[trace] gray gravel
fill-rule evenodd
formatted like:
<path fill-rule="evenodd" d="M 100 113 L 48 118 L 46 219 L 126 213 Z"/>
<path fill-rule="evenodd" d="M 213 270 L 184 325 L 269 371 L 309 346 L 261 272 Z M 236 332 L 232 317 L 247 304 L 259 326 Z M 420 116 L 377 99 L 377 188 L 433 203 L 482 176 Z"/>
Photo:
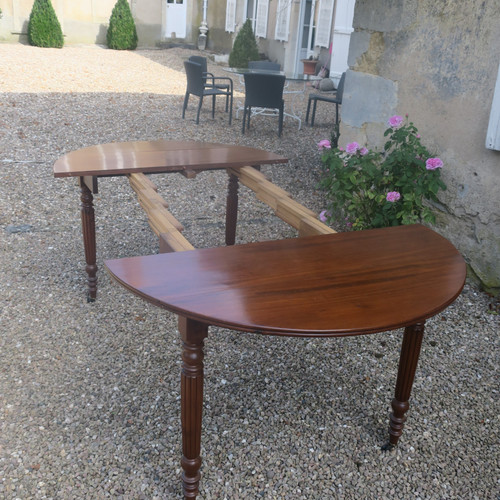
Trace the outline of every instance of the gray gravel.
<path fill-rule="evenodd" d="M 229 128 L 221 104 L 213 121 L 206 105 L 199 126 L 194 125 L 194 105 L 185 120 L 180 119 L 184 76 L 181 63 L 192 51 L 177 49 L 120 53 L 122 71 L 101 62 L 113 52 L 84 47 L 54 51 L 1 44 L 0 54 L 16 62 L 10 66 L 0 63 L 0 335 L 0 499 L 180 499 L 180 348 L 175 317 L 140 300 L 109 280 L 103 268 L 103 259 L 157 252 L 157 242 L 125 179 L 103 179 L 96 199 L 99 278 L 99 300 L 88 305 L 79 216 L 79 192 L 73 179 L 53 179 L 52 164 L 63 153 L 97 143 L 164 138 L 204 140 L 256 146 L 290 157 L 290 165 L 263 169 L 275 183 L 291 192 L 296 200 L 319 212 L 325 199 L 315 187 L 320 176 L 316 142 L 330 134 L 328 108 L 319 106 L 317 126 L 298 131 L 295 122 L 286 122 L 282 139 L 277 138 L 275 120 L 263 118 L 243 137 L 240 118 Z M 396 373 L 401 332 L 332 340 L 272 338 L 213 328 L 206 343 L 206 372 L 201 499 L 500 499 L 499 469 L 498 326 L 498 303 L 469 283 L 454 305 L 428 323 L 406 428 L 397 449 L 382 453 Z M 175 175 L 154 177 L 171 210 L 185 225 L 185 235 L 197 247 L 222 245 L 226 176 L 220 172 L 200 174 L 194 181 Z M 242 187 L 238 242 L 292 237 L 296 234 Z M 48 56 L 52 72 L 39 89 L 33 72 Z M 108 84 L 108 91 L 92 85 L 92 75 Z M 61 74 L 70 67 L 74 89 Z M 135 71 L 142 62 L 157 72 Z M 66 81 L 67 93 L 50 86 Z M 167 67 L 172 70 L 170 78 L 157 78 Z M 126 74 L 128 94 L 118 87 Z"/>

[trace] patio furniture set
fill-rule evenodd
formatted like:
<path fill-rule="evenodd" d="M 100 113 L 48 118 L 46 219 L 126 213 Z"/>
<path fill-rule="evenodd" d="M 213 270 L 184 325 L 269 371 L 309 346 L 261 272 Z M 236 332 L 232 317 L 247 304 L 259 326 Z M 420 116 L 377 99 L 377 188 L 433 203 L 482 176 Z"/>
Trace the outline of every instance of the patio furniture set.
<path fill-rule="evenodd" d="M 238 108 L 237 113 L 243 110 L 242 135 L 250 125 L 250 117 L 258 115 L 270 115 L 278 117 L 278 135 L 281 136 L 284 117 L 288 116 L 297 121 L 300 130 L 302 121 L 299 113 L 295 112 L 293 99 L 289 110 L 285 109 L 284 94 L 299 94 L 303 95 L 306 89 L 306 84 L 316 77 L 307 74 L 303 75 L 293 75 L 282 72 L 279 64 L 268 61 L 250 61 L 247 68 L 224 68 L 227 72 L 239 75 L 244 88 L 245 97 L 243 105 Z M 211 73 L 207 71 L 207 61 L 205 57 L 199 56 L 191 56 L 184 64 L 186 73 L 187 85 L 182 113 L 184 119 L 190 95 L 194 95 L 199 98 L 196 117 L 196 123 L 198 124 L 204 97 L 212 97 L 212 119 L 215 115 L 216 96 L 223 96 L 226 100 L 225 110 L 229 115 L 229 125 L 232 121 L 234 84 L 230 77 L 216 77 Z M 336 107 L 336 116 L 335 127 L 339 122 L 339 111 L 338 107 L 342 102 L 345 74 L 343 74 L 336 90 L 331 92 L 317 92 L 309 94 L 306 118 L 306 123 L 309 123 L 309 114 L 311 103 L 313 104 L 311 120 L 311 126 L 314 126 L 317 102 L 335 103 Z M 302 82 L 304 87 L 300 90 L 287 90 L 287 82 Z"/>

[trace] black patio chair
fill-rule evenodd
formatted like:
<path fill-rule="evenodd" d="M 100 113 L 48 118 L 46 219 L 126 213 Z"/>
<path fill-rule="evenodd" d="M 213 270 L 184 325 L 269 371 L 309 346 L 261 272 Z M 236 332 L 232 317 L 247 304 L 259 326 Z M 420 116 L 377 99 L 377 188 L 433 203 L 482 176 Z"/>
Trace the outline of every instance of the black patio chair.
<path fill-rule="evenodd" d="M 208 71 L 207 58 L 202 56 L 196 56 L 194 55 L 189 57 L 189 61 L 197 63 L 201 65 L 205 83 L 206 88 L 213 88 L 213 87 L 227 91 L 231 90 L 230 89 L 230 84 L 226 82 L 220 83 L 215 81 L 219 78 L 214 76 L 214 74 Z M 228 111 L 229 95 L 226 98 L 226 112 Z"/>
<path fill-rule="evenodd" d="M 333 92 L 315 93 L 309 95 L 307 110 L 306 113 L 306 123 L 308 123 L 311 104 L 312 101 L 313 105 L 311 120 L 311 127 L 314 126 L 314 123 L 316 111 L 316 106 L 318 101 L 333 103 L 336 105 L 336 118 L 335 125 L 337 126 L 339 123 L 339 107 L 342 103 L 343 93 L 344 90 L 345 72 L 341 76 L 337 89 Z"/>
<path fill-rule="evenodd" d="M 281 136 L 283 123 L 284 105 L 283 94 L 283 90 L 285 82 L 285 75 L 258 73 L 244 73 L 245 91 L 245 97 L 243 118 L 242 133 L 245 134 L 245 126 L 250 127 L 250 119 L 252 112 L 252 107 L 271 109 L 278 110 L 279 124 L 278 135 Z"/>
<path fill-rule="evenodd" d="M 248 68 L 251 69 L 265 70 L 274 71 L 280 71 L 281 67 L 279 63 L 275 63 L 270 61 L 249 61 L 248 64 Z"/>
<path fill-rule="evenodd" d="M 215 108 L 216 96 L 222 95 L 229 99 L 229 125 L 231 125 L 232 119 L 233 95 L 233 84 L 230 78 L 221 77 L 216 79 L 226 80 L 229 86 L 229 89 L 225 89 L 213 87 L 206 87 L 201 64 L 190 61 L 185 61 L 184 63 L 187 80 L 187 85 L 182 113 L 182 118 L 184 119 L 190 94 L 199 97 L 199 102 L 197 111 L 196 124 L 199 124 L 199 118 L 204 96 L 212 96 L 212 118 L 214 118 L 215 112 Z"/>

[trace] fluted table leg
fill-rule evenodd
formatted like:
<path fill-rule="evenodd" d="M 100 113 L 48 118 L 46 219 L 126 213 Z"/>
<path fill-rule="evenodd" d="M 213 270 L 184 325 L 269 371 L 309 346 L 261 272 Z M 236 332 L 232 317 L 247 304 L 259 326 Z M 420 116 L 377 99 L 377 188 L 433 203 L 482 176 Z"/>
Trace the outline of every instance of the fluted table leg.
<path fill-rule="evenodd" d="M 203 397 L 203 350 L 204 340 L 208 333 L 208 326 L 204 324 L 179 316 L 179 328 L 183 342 L 181 384 L 181 408 L 182 442 L 183 454 L 181 462 L 183 471 L 182 478 L 184 499 L 195 499 L 199 491 L 200 472 L 201 460 L 200 454 L 201 444 L 202 413 Z"/>
<path fill-rule="evenodd" d="M 86 266 L 88 289 L 87 300 L 91 302 L 95 301 L 97 293 L 97 276 L 96 253 L 95 213 L 93 203 L 93 195 L 86 183 L 84 178 L 80 178 L 81 198 L 81 214 L 82 228 Z"/>
<path fill-rule="evenodd" d="M 226 245 L 234 245 L 235 241 L 238 209 L 238 197 L 239 181 L 237 176 L 230 173 L 229 176 L 228 190 L 226 208 Z"/>
<path fill-rule="evenodd" d="M 389 443 L 382 448 L 386 449 L 390 449 L 397 445 L 399 438 L 402 434 L 407 412 L 409 408 L 409 400 L 418 361 L 424 332 L 424 323 L 419 323 L 405 328 L 401 351 L 395 392 L 395 396 L 391 404 L 393 411 L 390 416 L 389 439 Z"/>

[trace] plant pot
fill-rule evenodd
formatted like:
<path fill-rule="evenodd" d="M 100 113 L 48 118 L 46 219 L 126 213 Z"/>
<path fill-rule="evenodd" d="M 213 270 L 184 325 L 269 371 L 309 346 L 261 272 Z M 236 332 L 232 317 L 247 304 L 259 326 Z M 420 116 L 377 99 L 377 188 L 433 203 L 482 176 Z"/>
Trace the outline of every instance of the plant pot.
<path fill-rule="evenodd" d="M 316 66 L 318 61 L 314 60 L 300 60 L 303 64 L 304 68 L 303 73 L 306 75 L 314 75 L 316 71 Z"/>

